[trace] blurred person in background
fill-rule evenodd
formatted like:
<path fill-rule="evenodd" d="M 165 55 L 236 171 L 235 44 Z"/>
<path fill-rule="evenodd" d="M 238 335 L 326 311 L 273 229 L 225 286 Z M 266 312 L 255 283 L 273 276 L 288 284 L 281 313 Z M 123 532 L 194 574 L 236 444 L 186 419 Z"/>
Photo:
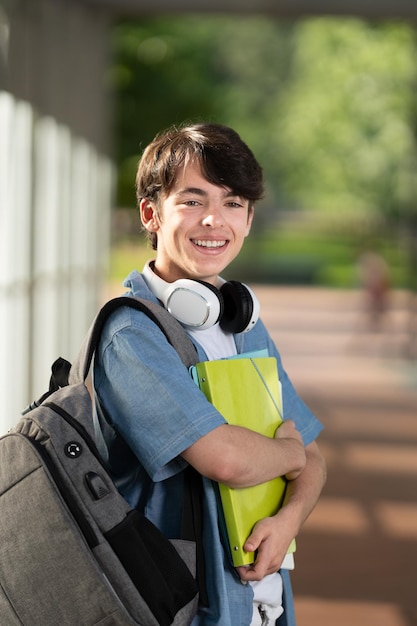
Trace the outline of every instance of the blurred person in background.
<path fill-rule="evenodd" d="M 378 332 L 383 330 L 383 325 L 386 313 L 389 309 L 390 291 L 390 280 L 388 266 L 386 262 L 381 255 L 373 251 L 366 251 L 359 256 L 358 265 L 359 282 L 364 294 L 364 310 L 366 318 L 368 330 L 372 332 Z"/>

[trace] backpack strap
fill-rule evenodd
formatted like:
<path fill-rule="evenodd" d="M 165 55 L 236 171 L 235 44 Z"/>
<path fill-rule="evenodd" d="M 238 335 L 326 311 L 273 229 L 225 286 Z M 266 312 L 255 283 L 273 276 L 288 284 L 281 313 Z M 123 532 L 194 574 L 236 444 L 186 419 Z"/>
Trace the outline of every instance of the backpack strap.
<path fill-rule="evenodd" d="M 152 301 L 125 296 L 121 296 L 108 301 L 99 312 L 92 324 L 81 347 L 80 351 L 73 364 L 69 376 L 69 384 L 85 381 L 89 372 L 94 354 L 97 348 L 104 325 L 111 314 L 121 307 L 129 307 L 145 313 L 163 332 L 170 343 L 178 353 L 187 368 L 196 363 L 198 359 L 196 349 L 180 323 L 165 309 L 160 305 Z"/>

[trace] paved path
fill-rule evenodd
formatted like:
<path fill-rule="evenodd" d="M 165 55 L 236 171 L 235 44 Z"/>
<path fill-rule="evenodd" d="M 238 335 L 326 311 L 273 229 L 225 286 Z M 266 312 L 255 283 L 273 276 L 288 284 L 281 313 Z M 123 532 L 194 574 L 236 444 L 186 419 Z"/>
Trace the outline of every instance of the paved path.
<path fill-rule="evenodd" d="M 319 440 L 327 460 L 329 476 L 322 498 L 298 538 L 296 569 L 293 578 L 299 626 L 417 626 L 417 363 L 403 357 L 407 341 L 403 294 L 397 294 L 388 324 L 388 332 L 381 336 L 363 331 L 358 293 L 312 289 L 258 287 L 256 291 L 261 301 L 263 317 L 280 348 L 285 366 L 299 392 L 324 423 L 325 429 Z"/>

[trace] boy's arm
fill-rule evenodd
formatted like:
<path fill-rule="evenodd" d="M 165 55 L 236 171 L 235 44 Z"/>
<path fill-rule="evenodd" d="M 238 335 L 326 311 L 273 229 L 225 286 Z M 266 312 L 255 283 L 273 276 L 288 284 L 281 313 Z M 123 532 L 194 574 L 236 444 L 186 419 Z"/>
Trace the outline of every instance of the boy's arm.
<path fill-rule="evenodd" d="M 292 421 L 286 421 L 278 428 L 280 435 L 274 439 L 269 438 L 242 427 L 225 424 L 219 426 L 202 437 L 182 453 L 182 457 L 200 473 L 213 480 L 235 488 L 252 486 L 272 479 L 278 476 L 288 475 L 292 477 L 298 475 L 304 468 L 306 461 L 306 453 L 299 434 Z"/>

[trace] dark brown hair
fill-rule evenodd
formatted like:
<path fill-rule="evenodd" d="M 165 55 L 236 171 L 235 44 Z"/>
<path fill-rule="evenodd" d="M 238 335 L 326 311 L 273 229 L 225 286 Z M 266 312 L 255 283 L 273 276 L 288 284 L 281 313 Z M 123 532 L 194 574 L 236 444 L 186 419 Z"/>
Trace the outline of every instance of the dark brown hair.
<path fill-rule="evenodd" d="M 139 163 L 136 178 L 136 191 L 138 206 L 142 199 L 152 200 L 157 205 L 160 198 L 169 193 L 175 182 L 177 174 L 189 161 L 197 162 L 200 166 L 204 177 L 213 184 L 229 188 L 237 195 L 249 201 L 251 206 L 263 196 L 263 181 L 262 170 L 252 152 L 233 129 L 219 124 L 209 123 L 201 123 L 192 125 L 179 127 L 172 127 L 157 136 L 146 148 Z M 153 248 L 156 249 L 156 233 L 148 233 Z"/>

